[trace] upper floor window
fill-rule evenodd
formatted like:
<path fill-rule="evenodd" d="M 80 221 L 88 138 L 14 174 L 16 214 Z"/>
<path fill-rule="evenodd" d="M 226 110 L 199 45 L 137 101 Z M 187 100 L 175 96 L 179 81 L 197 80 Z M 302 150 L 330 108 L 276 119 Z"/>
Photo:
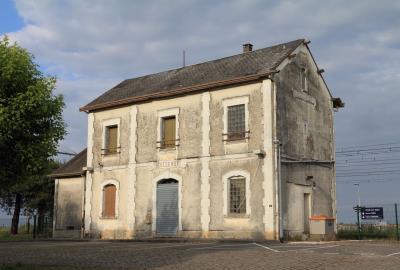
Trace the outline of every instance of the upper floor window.
<path fill-rule="evenodd" d="M 162 149 L 175 149 L 179 144 L 179 133 L 178 135 L 179 127 L 179 108 L 172 108 L 158 111 L 158 123 L 157 148 Z"/>
<path fill-rule="evenodd" d="M 243 97 L 228 98 L 230 99 L 223 100 L 224 114 L 223 122 L 224 124 L 223 141 L 240 141 L 245 140 L 249 138 L 248 118 L 248 106 L 249 96 L 241 96 Z"/>
<path fill-rule="evenodd" d="M 107 120 L 103 122 L 103 133 L 102 154 L 105 155 L 109 155 L 116 154 L 120 152 L 120 139 L 119 141 L 120 132 L 119 127 L 120 129 L 120 120 L 118 117 L 117 119 L 113 119 Z"/>
<path fill-rule="evenodd" d="M 174 116 L 171 116 L 167 117 L 163 117 L 162 120 L 162 133 L 161 148 L 173 148 L 175 147 L 176 139 L 176 117 Z"/>
<path fill-rule="evenodd" d="M 308 91 L 307 78 L 306 74 L 306 70 L 305 68 L 301 68 L 300 73 L 300 78 L 301 90 L 304 91 Z"/>
<path fill-rule="evenodd" d="M 117 153 L 118 147 L 118 126 L 116 125 L 112 125 L 114 126 L 107 126 L 106 129 L 106 136 L 105 141 L 106 139 L 105 146 L 105 153 L 108 154 L 113 154 Z"/>
<path fill-rule="evenodd" d="M 244 104 L 240 104 L 238 105 L 228 106 L 228 130 L 227 137 L 228 135 L 228 140 L 237 140 L 244 139 L 246 134 L 245 121 L 245 106 Z"/>
<path fill-rule="evenodd" d="M 104 186 L 103 191 L 103 208 L 102 217 L 105 218 L 115 218 L 116 216 L 116 193 L 117 189 L 115 185 L 111 184 L 109 184 Z"/>

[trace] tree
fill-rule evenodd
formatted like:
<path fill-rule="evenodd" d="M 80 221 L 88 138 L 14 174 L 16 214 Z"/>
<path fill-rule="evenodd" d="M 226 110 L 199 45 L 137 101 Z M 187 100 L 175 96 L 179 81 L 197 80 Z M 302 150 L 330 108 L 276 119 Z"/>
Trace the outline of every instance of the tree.
<path fill-rule="evenodd" d="M 65 135 L 65 125 L 62 118 L 62 112 L 64 104 L 62 95 L 53 95 L 56 84 L 56 78 L 49 76 L 45 76 L 34 61 L 34 56 L 16 43 L 11 44 L 6 36 L 0 42 L 0 201 L 2 208 L 13 212 L 11 234 L 18 234 L 19 215 L 24 204 L 25 196 L 30 193 L 29 187 L 35 186 L 35 182 L 41 179 L 48 166 L 49 158 L 56 154 L 58 143 Z"/>

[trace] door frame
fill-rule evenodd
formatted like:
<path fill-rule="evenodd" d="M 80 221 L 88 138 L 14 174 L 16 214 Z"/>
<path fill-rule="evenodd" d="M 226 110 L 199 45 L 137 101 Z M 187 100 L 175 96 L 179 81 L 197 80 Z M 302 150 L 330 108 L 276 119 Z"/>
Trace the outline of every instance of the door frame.
<path fill-rule="evenodd" d="M 169 172 L 165 172 L 153 179 L 153 191 L 152 200 L 153 204 L 152 209 L 152 231 L 153 235 L 157 235 L 157 227 L 156 229 L 157 221 L 157 185 L 159 181 L 166 179 L 173 179 L 177 181 L 178 183 L 178 233 L 183 230 L 182 229 L 182 223 L 181 219 L 182 215 L 182 206 L 181 202 L 182 198 L 182 178 L 181 176 L 168 171 Z"/>
<path fill-rule="evenodd" d="M 304 192 L 303 195 L 303 233 L 308 234 L 310 234 L 310 219 L 312 216 L 312 194 L 309 192 Z M 308 209 L 307 210 L 308 216 L 306 220 L 306 205 Z M 307 228 L 305 227 L 306 223 L 308 224 Z M 307 198 L 307 202 L 306 200 Z"/>

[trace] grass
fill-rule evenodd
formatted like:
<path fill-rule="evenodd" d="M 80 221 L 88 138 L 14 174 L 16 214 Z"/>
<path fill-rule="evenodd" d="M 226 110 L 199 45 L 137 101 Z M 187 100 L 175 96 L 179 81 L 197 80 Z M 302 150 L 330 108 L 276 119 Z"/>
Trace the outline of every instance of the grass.
<path fill-rule="evenodd" d="M 21 232 L 19 234 L 15 235 L 11 235 L 10 230 L 9 228 L 0 228 L 0 241 L 4 241 L 23 240 L 32 240 L 33 238 L 32 234 L 23 233 L 23 231 L 22 229 L 18 230 Z M 4 269 L 2 268 L 0 268 L 0 269 Z"/>
<path fill-rule="evenodd" d="M 392 227 L 386 228 L 371 226 L 367 226 L 363 225 L 362 227 L 361 234 L 361 239 L 381 239 L 388 240 L 393 239 L 393 240 L 397 239 L 396 233 L 396 229 Z M 356 229 L 339 229 L 337 235 L 339 239 L 344 239 L 349 240 L 354 239 L 358 239 L 358 230 Z"/>

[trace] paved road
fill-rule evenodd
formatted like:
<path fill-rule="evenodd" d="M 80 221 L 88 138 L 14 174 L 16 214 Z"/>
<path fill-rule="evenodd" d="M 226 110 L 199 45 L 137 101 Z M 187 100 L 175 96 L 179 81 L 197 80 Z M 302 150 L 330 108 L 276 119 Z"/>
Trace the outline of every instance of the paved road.
<path fill-rule="evenodd" d="M 304 242 L 283 244 L 266 242 L 171 242 L 115 242 L 95 241 L 89 242 L 53 241 L 39 242 L 0 242 L 0 265 L 19 263 L 33 265 L 56 267 L 62 266 L 77 269 L 220 269 L 358 269 L 366 270 L 371 269 L 400 269 L 400 244 L 393 242 L 349 242 L 309 243 Z"/>

